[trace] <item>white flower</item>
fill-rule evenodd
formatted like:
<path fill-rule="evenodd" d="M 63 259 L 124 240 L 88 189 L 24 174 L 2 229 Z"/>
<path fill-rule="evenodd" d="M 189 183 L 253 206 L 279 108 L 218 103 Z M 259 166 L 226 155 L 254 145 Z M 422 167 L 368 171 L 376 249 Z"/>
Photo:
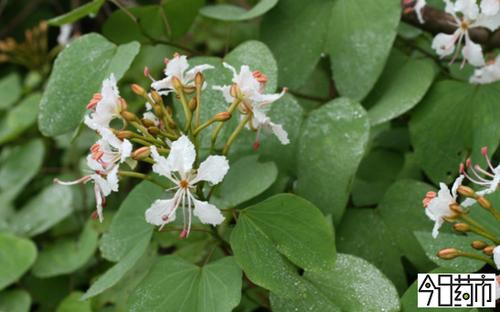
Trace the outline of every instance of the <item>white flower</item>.
<path fill-rule="evenodd" d="M 469 29 L 476 27 L 486 27 L 487 19 L 484 15 L 479 14 L 479 8 L 477 5 L 475 0 L 457 0 L 454 4 L 449 0 L 445 0 L 447 13 L 451 14 L 455 22 L 453 23 L 457 28 L 455 32 L 451 35 L 442 33 L 436 35 L 432 43 L 432 47 L 440 57 L 448 56 L 454 53 L 456 49 L 456 45 L 465 42 L 462 52 L 465 61 L 469 62 L 472 66 L 483 66 L 485 63 L 482 51 L 482 47 L 472 41 L 469 35 Z M 451 62 L 453 62 L 460 51 L 458 49 L 453 57 Z M 459 19 L 457 13 L 461 13 L 462 16 Z"/>
<path fill-rule="evenodd" d="M 152 112 L 152 107 L 150 103 L 148 102 L 145 103 L 146 108 L 146 112 L 143 113 L 143 118 L 152 122 L 157 126 L 161 125 L 160 124 L 160 121 L 158 117 Z"/>
<path fill-rule="evenodd" d="M 189 69 L 190 66 L 185 55 L 180 55 L 176 53 L 173 59 L 165 60 L 166 66 L 164 72 L 166 77 L 164 79 L 157 81 L 153 81 L 152 86 L 158 93 L 162 95 L 166 95 L 174 91 L 174 87 L 172 81 L 172 77 L 177 77 L 181 83 L 185 87 L 195 87 L 194 79 L 197 73 L 202 72 L 208 69 L 213 69 L 213 66 L 207 64 L 199 65 Z"/>
<path fill-rule="evenodd" d="M 499 268 L 500 270 L 500 246 L 496 246 L 493 250 L 493 259 L 498 270 Z"/>
<path fill-rule="evenodd" d="M 491 16 L 493 16 L 500 12 L 500 0 L 482 0 L 480 5 L 481 7 L 481 12 L 486 15 Z"/>
<path fill-rule="evenodd" d="M 121 102 L 115 78 L 112 73 L 109 78 L 103 81 L 101 92 L 95 94 L 87 106 L 87 109 L 92 110 L 90 114 L 86 116 L 84 121 L 87 126 L 93 130 L 97 130 L 100 128 L 108 128 L 111 121 L 115 118 L 121 118 L 120 114 L 121 110 Z"/>
<path fill-rule="evenodd" d="M 189 234 L 191 227 L 191 210 L 194 205 L 193 213 L 202 223 L 216 225 L 222 223 L 224 218 L 219 209 L 215 206 L 206 202 L 198 200 L 192 192 L 198 182 L 206 181 L 214 185 L 221 182 L 229 169 L 229 165 L 227 159 L 223 156 L 210 156 L 203 162 L 202 162 L 197 170 L 192 169 L 195 161 L 196 155 L 195 147 L 186 136 L 181 136 L 179 139 L 172 143 L 170 152 L 167 159 L 159 155 L 155 146 L 151 146 L 151 155 L 155 163 L 152 168 L 155 173 L 166 177 L 176 186 L 171 189 L 176 191 L 172 198 L 165 200 L 158 200 L 154 202 L 150 208 L 146 211 L 145 216 L 147 222 L 162 227 L 176 218 L 176 212 L 179 207 L 182 207 L 184 222 L 184 227 L 180 237 L 184 238 Z"/>
<path fill-rule="evenodd" d="M 117 192 L 119 185 L 118 172 L 119 164 L 123 162 L 131 155 L 132 149 L 132 144 L 127 140 L 120 141 L 108 128 L 103 128 L 98 130 L 102 137 L 90 149 L 91 153 L 87 157 L 87 165 L 93 173 L 76 180 L 67 182 L 56 179 L 53 181 L 62 185 L 73 185 L 92 181 L 94 184 L 94 190 L 96 202 L 96 210 L 99 220 L 103 222 L 103 208 L 106 203 L 106 197 L 112 192 Z"/>
<path fill-rule="evenodd" d="M 488 63 L 484 66 L 475 70 L 473 75 L 470 77 L 469 81 L 474 84 L 487 84 L 495 82 L 500 80 L 500 54 L 496 59 Z"/>
<path fill-rule="evenodd" d="M 496 300 L 500 299 L 500 275 L 497 275 L 495 279 L 496 288 L 495 293 L 496 291 Z"/>
<path fill-rule="evenodd" d="M 266 114 L 269 105 L 282 97 L 286 92 L 285 88 L 281 93 L 271 94 L 265 94 L 264 92 L 267 81 L 267 77 L 259 71 L 251 71 L 247 65 L 241 66 L 239 74 L 231 65 L 224 63 L 223 65 L 230 70 L 233 74 L 232 82 L 237 86 L 241 102 L 239 108 L 241 113 L 251 115 L 247 127 L 258 132 L 254 146 L 258 146 L 259 142 L 258 138 L 261 129 L 275 134 L 282 144 L 289 144 L 288 135 L 281 125 L 273 123 Z M 236 100 L 231 93 L 231 86 L 213 86 L 213 89 L 221 91 L 227 103 L 232 103 Z"/>
<path fill-rule="evenodd" d="M 71 38 L 71 34 L 73 29 L 73 25 L 71 24 L 65 24 L 60 27 L 60 32 L 57 38 L 57 41 L 59 45 L 64 46 L 68 44 Z"/>
<path fill-rule="evenodd" d="M 443 183 L 440 183 L 440 189 L 437 194 L 434 192 L 428 192 L 423 202 L 424 204 L 426 214 L 432 221 L 436 221 L 431 235 L 435 238 L 439 235 L 439 229 L 442 225 L 446 218 L 454 217 L 455 213 L 449 208 L 450 204 L 456 203 L 457 193 L 457 189 L 461 184 L 464 178 L 461 174 L 455 181 L 450 192 L 449 188 Z"/>
<path fill-rule="evenodd" d="M 414 9 L 418 19 L 421 24 L 422 24 L 426 21 L 424 21 L 422 13 L 424 8 L 426 5 L 426 0 L 417 0 L 414 6 Z"/>
<path fill-rule="evenodd" d="M 491 172 L 482 168 L 478 165 L 471 166 L 470 158 L 467 161 L 465 166 L 464 168 L 463 163 L 460 168 L 461 173 L 468 179 L 475 184 L 476 184 L 483 188 L 475 193 L 481 196 L 493 193 L 498 189 L 500 181 L 500 165 L 494 167 L 488 155 L 488 151 L 487 147 L 482 147 L 481 152 L 485 158 L 489 168 Z M 462 206 L 467 207 L 473 205 L 476 201 L 468 197 L 462 204 Z M 468 174 L 465 168 L 469 169 L 471 173 L 472 171 L 472 176 Z"/>

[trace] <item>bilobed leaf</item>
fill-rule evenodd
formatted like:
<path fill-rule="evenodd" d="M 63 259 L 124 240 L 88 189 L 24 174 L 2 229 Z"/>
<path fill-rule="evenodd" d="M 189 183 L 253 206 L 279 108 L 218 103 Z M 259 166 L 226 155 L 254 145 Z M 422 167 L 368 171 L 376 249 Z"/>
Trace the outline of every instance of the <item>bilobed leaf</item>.
<path fill-rule="evenodd" d="M 20 103 L 9 111 L 0 122 L 0 145 L 17 138 L 23 131 L 25 131 L 36 123 L 39 105 L 41 97 L 41 93 L 32 93 Z"/>
<path fill-rule="evenodd" d="M 394 284 L 402 295 L 407 286 L 406 274 L 401 259 L 402 255 L 394 239 L 393 235 L 384 223 L 375 209 L 348 209 L 339 226 L 336 233 L 337 237 L 336 244 L 338 252 L 354 255 L 369 261 L 385 274 Z"/>
<path fill-rule="evenodd" d="M 231 168 L 227 175 L 224 179 L 220 187 L 220 197 L 219 199 L 225 207 L 234 207 L 259 195 L 271 186 L 276 180 L 278 173 L 276 165 L 272 162 L 258 162 L 258 155 L 253 156 L 248 156 L 240 159 L 231 165 Z"/>
<path fill-rule="evenodd" d="M 272 197 L 258 204 L 242 210 L 236 226 L 231 235 L 230 241 L 237 261 L 251 280 L 258 285 L 281 294 L 286 293 L 286 285 L 297 283 L 301 279 L 292 263 L 308 271 L 315 272 L 327 271 L 335 265 L 335 242 L 329 226 L 320 211 L 308 201 L 294 195 L 281 194 Z"/>
<path fill-rule="evenodd" d="M 92 17 L 96 15 L 99 11 L 102 5 L 104 4 L 105 0 L 94 0 L 87 3 L 69 12 L 59 16 L 53 18 L 48 21 L 48 25 L 61 26 L 65 24 L 70 24 L 86 16 L 90 16 Z"/>
<path fill-rule="evenodd" d="M 81 299 L 86 300 L 95 296 L 101 293 L 117 284 L 134 266 L 138 261 L 144 254 L 149 244 L 150 237 L 142 237 L 137 244 L 131 247 L 119 262 L 112 267 L 97 279 L 86 292 Z"/>
<path fill-rule="evenodd" d="M 431 179 L 436 183 L 440 182 L 451 183 L 458 172 L 458 165 L 468 157 L 470 152 L 479 154 L 481 147 L 488 146 L 492 151 L 497 148 L 500 137 L 500 126 L 496 121 L 496 116 L 500 116 L 500 107 L 497 100 L 500 95 L 498 84 L 482 85 L 478 86 L 458 81 L 441 81 L 434 85 L 417 109 L 409 124 L 411 136 L 416 156 L 422 168 Z"/>
<path fill-rule="evenodd" d="M 426 231 L 430 233 L 432 231 L 433 223 L 426 215 L 422 204 L 422 200 L 427 192 L 436 190 L 432 186 L 422 182 L 410 180 L 402 180 L 394 183 L 386 192 L 377 209 L 383 221 L 392 233 L 391 237 L 399 247 L 405 257 L 422 272 L 428 271 L 434 267 L 433 263 L 429 260 L 413 233 L 415 231 Z"/>
<path fill-rule="evenodd" d="M 45 150 L 43 142 L 38 139 L 36 139 L 23 144 L 23 145 L 12 148 L 6 158 L 0 163 L 0 191 L 7 201 L 14 199 L 27 183 L 31 180 L 41 167 L 43 161 Z"/>
<path fill-rule="evenodd" d="M 68 132 L 76 128 L 82 120 L 86 109 L 86 105 L 93 94 L 99 91 L 103 80 L 113 73 L 118 81 L 129 67 L 139 50 L 139 43 L 133 42 L 119 46 L 114 45 L 100 35 L 93 33 L 81 37 L 71 42 L 58 56 L 40 104 L 39 127 L 42 133 L 47 136 L 54 136 Z"/>
<path fill-rule="evenodd" d="M 19 279 L 30 267 L 36 259 L 37 251 L 35 244 L 30 240 L 5 233 L 0 233 L 0 290 Z"/>
<path fill-rule="evenodd" d="M 260 0 L 254 7 L 249 10 L 233 5 L 228 4 L 224 4 L 212 5 L 206 6 L 200 9 L 200 14 L 206 17 L 212 18 L 217 20 L 228 21 L 242 21 L 252 19 L 263 15 L 277 4 L 279 0 Z"/>
<path fill-rule="evenodd" d="M 261 35 L 277 57 L 279 64 L 281 84 L 296 89 L 303 85 L 313 71 L 322 53 L 328 53 L 331 59 L 333 78 L 341 95 L 346 96 L 359 100 L 365 97 L 375 84 L 384 67 L 395 37 L 400 17 L 400 5 L 397 1 L 387 0 L 366 1 L 362 0 L 340 0 L 336 1 L 314 0 L 305 2 L 300 0 L 280 1 L 264 18 Z M 298 49 L 302 53 L 292 53 Z"/>
<path fill-rule="evenodd" d="M 445 233 L 440 233 L 437 238 L 433 238 L 430 232 L 415 231 L 414 234 L 429 258 L 431 260 L 439 266 L 452 269 L 462 273 L 475 272 L 482 268 L 486 264 L 482 261 L 463 257 L 458 257 L 451 260 L 445 260 L 441 259 L 436 255 L 441 249 L 453 247 L 466 252 L 474 253 L 481 255 L 482 253 L 473 249 L 470 245 L 473 240 L 483 239 L 480 236 L 469 233 L 466 235 L 461 235 Z"/>
<path fill-rule="evenodd" d="M 73 210 L 72 204 L 73 202 L 73 192 L 68 186 L 52 185 L 47 187 L 34 197 L 11 218 L 9 222 L 11 230 L 18 234 L 32 237 L 46 231 L 69 215 Z"/>
<path fill-rule="evenodd" d="M 83 293 L 78 291 L 77 291 L 70 293 L 59 305 L 56 311 L 57 312 L 92 312 L 91 303 L 90 301 L 84 301 L 80 300 L 81 297 Z"/>
<path fill-rule="evenodd" d="M 24 290 L 18 289 L 10 290 L 0 292 L 0 312 L 30 312 L 31 298 L 28 292 Z"/>
<path fill-rule="evenodd" d="M 145 311 L 158 312 L 228 312 L 233 310 L 240 303 L 242 282 L 240 269 L 236 264 L 232 257 L 227 257 L 200 267 L 175 256 L 164 256 L 159 259 L 135 291 L 129 300 L 128 311 L 133 312 Z"/>
<path fill-rule="evenodd" d="M 359 104 L 346 98 L 341 98 L 330 102 L 310 113 L 303 126 L 298 149 L 298 170 L 297 193 L 312 202 L 326 214 L 332 214 L 335 222 L 339 222 L 345 210 L 354 176 L 365 151 L 369 136 L 369 125 L 365 110 Z"/>
<path fill-rule="evenodd" d="M 153 226 L 145 221 L 145 212 L 155 200 L 160 199 L 165 193 L 163 189 L 150 182 L 144 181 L 135 187 L 123 202 L 115 216 L 113 218 L 109 229 L 102 237 L 99 247 L 103 257 L 111 261 L 117 262 L 121 259 L 135 246 L 140 242 L 150 238 L 153 230 Z"/>
<path fill-rule="evenodd" d="M 22 91 L 20 78 L 18 72 L 12 72 L 0 80 L 0 109 L 6 109 L 10 108 L 18 101 L 21 96 Z"/>
<path fill-rule="evenodd" d="M 279 312 L 292 311 L 350 311 L 357 312 L 400 311 L 400 307 L 398 295 L 394 286 L 375 266 L 360 258 L 350 255 L 338 254 L 335 268 L 327 272 L 313 273 L 306 271 L 302 282 L 305 286 L 305 291 L 294 292 L 290 290 L 290 296 L 284 297 L 271 293 L 271 303 L 273 311 Z"/>
<path fill-rule="evenodd" d="M 411 58 L 405 56 L 400 52 L 394 51 L 389 59 L 385 69 L 373 90 L 367 98 L 365 102 L 370 108 L 368 111 L 368 116 L 372 125 L 377 125 L 397 117 L 413 108 L 424 96 L 433 82 L 435 72 L 431 61 Z"/>
<path fill-rule="evenodd" d="M 53 276 L 70 273 L 80 268 L 87 263 L 94 253 L 97 247 L 98 237 L 98 233 L 94 227 L 94 221 L 90 220 L 85 226 L 78 240 L 65 238 L 57 241 L 43 249 L 40 253 L 32 269 L 34 275 L 41 278 L 51 277 Z"/>

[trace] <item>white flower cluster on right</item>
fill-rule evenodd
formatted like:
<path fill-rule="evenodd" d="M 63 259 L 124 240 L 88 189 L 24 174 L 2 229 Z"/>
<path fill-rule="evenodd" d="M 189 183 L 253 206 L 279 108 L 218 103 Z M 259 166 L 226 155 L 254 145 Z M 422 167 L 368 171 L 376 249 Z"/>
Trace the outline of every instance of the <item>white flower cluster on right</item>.
<path fill-rule="evenodd" d="M 458 0 L 454 1 L 448 0 L 443 0 L 445 5 L 445 11 L 453 17 L 454 22 L 452 23 L 457 29 L 451 34 L 440 33 L 435 36 L 432 43 L 432 47 L 440 57 L 451 57 L 450 64 L 454 62 L 461 53 L 462 59 L 462 68 L 467 62 L 476 68 L 469 81 L 475 84 L 488 84 L 500 80 L 500 58 L 498 57 L 492 60 L 486 61 L 483 52 L 482 46 L 472 40 L 469 32 L 471 29 L 481 27 L 493 32 L 500 27 L 500 0 Z M 420 22 L 425 24 L 425 19 L 422 13 L 426 4 L 426 0 L 417 0 L 414 7 L 416 13 Z"/>

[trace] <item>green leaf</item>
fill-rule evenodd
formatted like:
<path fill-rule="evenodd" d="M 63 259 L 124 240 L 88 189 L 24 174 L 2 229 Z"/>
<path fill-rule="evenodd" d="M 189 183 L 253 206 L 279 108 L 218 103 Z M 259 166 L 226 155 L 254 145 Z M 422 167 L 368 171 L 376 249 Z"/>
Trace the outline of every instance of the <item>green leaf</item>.
<path fill-rule="evenodd" d="M 19 104 L 9 111 L 0 122 L 0 145 L 17 138 L 22 132 L 23 132 L 36 123 L 39 104 L 41 97 L 41 93 L 32 93 Z"/>
<path fill-rule="evenodd" d="M 295 89 L 299 88 L 308 79 L 322 54 L 327 52 L 330 56 L 334 82 L 341 95 L 346 96 L 359 100 L 365 97 L 374 85 L 382 71 L 396 35 L 401 11 L 400 5 L 397 1 L 389 0 L 366 1 L 362 0 L 340 0 L 336 1 L 314 0 L 306 2 L 299 0 L 280 1 L 277 6 L 264 17 L 261 36 L 277 57 L 279 64 L 281 83 Z M 298 49 L 302 53 L 292 53 Z"/>
<path fill-rule="evenodd" d="M 36 259 L 37 251 L 35 244 L 30 240 L 5 233 L 0 233 L 0 290 L 19 279 L 31 266 Z"/>
<path fill-rule="evenodd" d="M 161 5 L 146 5 L 129 8 L 128 12 L 135 16 L 136 22 L 123 10 L 117 10 L 107 19 L 103 26 L 103 34 L 113 42 L 121 44 L 136 40 L 142 43 L 155 43 L 180 38 L 188 31 L 198 13 L 199 8 L 203 5 L 204 0 L 170 0 Z M 126 33 L 121 30 L 127 29 Z"/>
<path fill-rule="evenodd" d="M 12 72 L 0 80 L 0 109 L 8 109 L 18 101 L 21 96 L 22 90 L 20 78 L 18 72 Z"/>
<path fill-rule="evenodd" d="M 287 285 L 297 283 L 300 278 L 295 269 L 288 261 L 311 272 L 317 272 L 329 270 L 335 264 L 335 243 L 330 227 L 321 213 L 314 205 L 299 197 L 289 194 L 279 194 L 264 201 L 241 211 L 237 224 L 232 233 L 230 241 L 236 260 L 251 280 L 258 285 L 278 293 L 286 293 Z"/>
<path fill-rule="evenodd" d="M 29 236 L 31 237 L 44 232 L 68 216 L 73 210 L 72 206 L 73 200 L 73 192 L 68 186 L 52 185 L 47 187 L 40 193 L 34 197 L 19 211 L 9 220 L 10 227 L 16 234 Z"/>
<path fill-rule="evenodd" d="M 24 290 L 15 289 L 6 291 L 0 293 L 0 312 L 30 312 L 31 298 L 29 293 Z"/>
<path fill-rule="evenodd" d="M 240 303 L 242 285 L 241 272 L 231 256 L 199 267 L 175 256 L 165 256 L 160 258 L 132 295 L 129 301 L 128 311 L 174 312 L 230 312 Z"/>
<path fill-rule="evenodd" d="M 65 238 L 61 239 L 46 247 L 41 251 L 33 267 L 32 271 L 35 276 L 42 278 L 50 277 L 70 273 L 84 266 L 90 259 L 94 253 L 97 247 L 98 237 L 98 233 L 95 228 L 94 221 L 89 220 L 86 224 L 80 236 L 77 240 Z"/>
<path fill-rule="evenodd" d="M 423 59 L 417 59 L 404 56 L 402 53 L 395 50 L 389 59 L 385 69 L 373 90 L 366 99 L 365 104 L 369 107 L 368 116 L 372 125 L 377 125 L 395 118 L 412 109 L 424 96 L 430 87 L 434 79 L 434 68 L 431 60 Z"/>
<path fill-rule="evenodd" d="M 242 21 L 252 19 L 263 15 L 275 6 L 278 2 L 278 0 L 260 0 L 254 7 L 249 10 L 233 5 L 227 4 L 222 4 L 206 6 L 200 9 L 200 14 L 206 17 L 224 21 Z"/>
<path fill-rule="evenodd" d="M 53 18 L 48 21 L 48 25 L 61 26 L 65 24 L 70 24 L 86 16 L 94 17 L 99 11 L 102 5 L 104 4 L 105 0 L 94 0 L 81 6 L 69 12 L 59 16 Z"/>
<path fill-rule="evenodd" d="M 134 266 L 138 261 L 144 254 L 149 244 L 150 237 L 142 237 L 137 244 L 131 247 L 120 261 L 98 278 L 91 286 L 82 297 L 81 300 L 86 300 L 99 294 L 112 287 L 118 283 Z"/>
<path fill-rule="evenodd" d="M 336 224 L 340 221 L 347 203 L 353 179 L 359 164 L 364 154 L 369 137 L 369 123 L 365 112 L 359 104 L 346 98 L 340 98 L 326 104 L 311 113 L 303 126 L 299 144 L 298 159 L 298 170 L 297 193 L 306 198 L 316 205 L 326 214 L 332 214 Z"/>
<path fill-rule="evenodd" d="M 399 298 L 396 290 L 392 283 L 374 266 L 361 258 L 344 254 L 338 254 L 335 268 L 328 272 L 315 273 L 305 272 L 303 284 L 306 285 L 306 291 L 293 293 L 288 297 L 281 297 L 271 292 L 271 303 L 273 311 L 279 312 L 290 311 L 350 311 L 357 312 L 374 311 L 400 311 Z"/>
<path fill-rule="evenodd" d="M 484 262 L 478 260 L 460 257 L 450 260 L 444 260 L 437 257 L 436 253 L 442 249 L 451 247 L 456 248 L 465 252 L 475 253 L 481 256 L 481 253 L 473 249 L 470 245 L 473 240 L 481 239 L 480 236 L 469 233 L 466 235 L 461 235 L 444 233 L 440 233 L 437 238 L 433 238 L 430 232 L 415 231 L 414 234 L 417 239 L 425 251 L 430 260 L 431 260 L 439 266 L 466 273 L 471 272 L 475 272 L 482 268 L 485 264 Z"/>
<path fill-rule="evenodd" d="M 394 284 L 401 294 L 407 287 L 406 273 L 401 261 L 401 253 L 396 243 L 392 234 L 384 223 L 375 209 L 348 209 L 336 233 L 337 237 L 336 242 L 338 252 L 355 255 L 368 261 L 374 265 L 386 275 Z"/>
<path fill-rule="evenodd" d="M 402 180 L 396 182 L 388 189 L 379 205 L 377 209 L 381 217 L 389 229 L 392 233 L 392 240 L 394 240 L 405 257 L 422 272 L 428 271 L 434 267 L 433 263 L 428 259 L 420 244 L 414 236 L 413 232 L 418 230 L 432 232 L 433 223 L 426 215 L 421 203 L 425 195 L 429 191 L 434 191 L 433 187 L 425 183 L 411 180 Z"/>
<path fill-rule="evenodd" d="M 119 46 L 114 45 L 98 34 L 93 33 L 81 37 L 71 42 L 58 56 L 40 104 L 39 127 L 42 133 L 47 136 L 53 136 L 72 131 L 79 125 L 86 111 L 86 104 L 95 92 L 99 92 L 103 80 L 113 73 L 118 81 L 129 67 L 139 50 L 139 44 L 135 42 Z"/>
<path fill-rule="evenodd" d="M 227 175 L 224 179 L 220 187 L 220 198 L 215 199 L 213 200 L 220 201 L 224 207 L 234 207 L 247 201 L 259 195 L 269 188 L 275 181 L 278 174 L 278 170 L 276 166 L 273 162 L 268 162 L 262 163 L 258 161 L 258 155 L 248 156 L 240 159 L 231 165 L 231 168 Z"/>
<path fill-rule="evenodd" d="M 117 213 L 113 218 L 109 229 L 103 236 L 100 242 L 100 250 L 104 258 L 116 262 L 123 258 L 130 250 L 140 242 L 150 238 L 154 227 L 145 221 L 145 212 L 155 200 L 160 199 L 165 193 L 163 189 L 148 181 L 144 181 L 137 185 L 122 203 Z"/>
<path fill-rule="evenodd" d="M 76 291 L 69 294 L 59 305 L 56 311 L 57 312 L 92 312 L 91 303 L 90 301 L 81 301 L 80 299 L 83 293 L 78 291 Z"/>
<path fill-rule="evenodd" d="M 7 156 L 0 164 L 0 193 L 7 197 L 10 200 L 14 199 L 24 188 L 28 182 L 32 179 L 39 170 L 42 164 L 45 152 L 45 148 L 41 140 L 36 139 L 23 144 L 23 145 L 12 148 Z"/>
<path fill-rule="evenodd" d="M 478 154 L 482 146 L 489 146 L 493 151 L 498 146 L 500 135 L 500 126 L 494 117 L 500 115 L 500 107 L 497 100 L 500 95 L 499 84 L 483 85 L 479 86 L 457 81 L 441 81 L 434 85 L 417 109 L 409 125 L 416 156 L 423 169 L 432 181 L 439 182 L 451 183 L 458 170 L 458 165 L 466 159 L 471 150 Z"/>

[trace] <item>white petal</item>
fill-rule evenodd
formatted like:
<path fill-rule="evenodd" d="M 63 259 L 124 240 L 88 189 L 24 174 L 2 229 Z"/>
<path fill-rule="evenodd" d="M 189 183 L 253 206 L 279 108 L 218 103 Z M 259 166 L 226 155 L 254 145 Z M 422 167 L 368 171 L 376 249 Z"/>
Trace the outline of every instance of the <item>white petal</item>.
<path fill-rule="evenodd" d="M 174 88 L 172 84 L 172 76 L 169 76 L 161 80 L 155 81 L 151 84 L 151 87 L 157 91 L 162 95 L 167 95 L 172 92 Z"/>
<path fill-rule="evenodd" d="M 195 207 L 193 213 L 202 223 L 206 224 L 217 225 L 223 222 L 225 218 L 217 207 L 207 202 L 199 201 L 193 198 L 194 203 Z"/>
<path fill-rule="evenodd" d="M 481 7 L 481 12 L 486 15 L 492 16 L 495 15 L 499 12 L 500 8 L 500 1 L 498 0 L 482 0 L 480 5 Z"/>
<path fill-rule="evenodd" d="M 129 140 L 125 139 L 122 142 L 122 144 L 120 150 L 120 162 L 122 162 L 122 163 L 130 156 L 132 152 L 133 146 Z"/>
<path fill-rule="evenodd" d="M 439 234 L 439 230 L 444 222 L 445 221 L 441 219 L 437 219 L 439 220 L 436 220 L 433 228 L 432 233 L 433 238 L 437 238 L 438 234 Z"/>
<path fill-rule="evenodd" d="M 102 203 L 103 199 L 102 196 L 101 191 L 98 184 L 94 184 L 94 190 L 96 202 L 96 211 L 100 222 L 103 222 L 103 208 Z"/>
<path fill-rule="evenodd" d="M 184 73 L 189 67 L 188 61 L 187 60 L 187 56 L 183 55 L 178 55 L 173 58 L 169 60 L 166 66 L 165 71 L 165 75 L 168 76 L 175 76 L 180 79 L 182 79 L 184 75 Z"/>
<path fill-rule="evenodd" d="M 416 14 L 420 23 L 422 24 L 425 22 L 422 15 L 423 8 L 426 6 L 426 0 L 417 0 L 415 5 L 414 8 Z"/>
<path fill-rule="evenodd" d="M 270 122 L 270 126 L 272 131 L 282 144 L 285 145 L 289 144 L 290 142 L 288 138 L 288 133 L 283 129 L 282 125 Z"/>
<path fill-rule="evenodd" d="M 196 154 L 195 148 L 194 146 L 187 136 L 183 135 L 180 138 L 172 143 L 171 149 L 167 159 L 168 164 L 172 171 L 176 171 L 183 175 L 189 173 L 192 169 L 193 164 L 195 160 Z"/>
<path fill-rule="evenodd" d="M 500 27 L 500 10 L 497 14 L 493 15 L 480 15 L 476 21 L 472 24 L 471 23 L 470 28 L 475 27 L 483 27 L 487 28 L 491 31 L 494 31 Z"/>
<path fill-rule="evenodd" d="M 195 66 L 186 73 L 184 78 L 185 80 L 184 82 L 186 83 L 192 81 L 197 73 L 207 70 L 215 68 L 211 65 L 207 64 L 203 64 L 201 65 Z"/>
<path fill-rule="evenodd" d="M 119 188 L 119 182 L 118 171 L 119 167 L 117 166 L 116 166 L 107 174 L 106 179 L 107 183 L 112 192 L 117 192 Z"/>
<path fill-rule="evenodd" d="M 114 185 L 110 185 L 106 179 L 104 179 L 101 175 L 95 174 L 93 174 L 90 176 L 94 183 L 98 188 L 103 196 L 105 197 L 109 195 L 112 191 L 112 186 Z"/>
<path fill-rule="evenodd" d="M 471 65 L 476 66 L 484 66 L 485 62 L 483 54 L 481 45 L 475 43 L 466 36 L 466 42 L 464 47 L 462 51 L 462 53 L 464 57 Z"/>
<path fill-rule="evenodd" d="M 220 183 L 229 170 L 229 165 L 228 161 L 225 156 L 215 156 L 211 155 L 206 160 L 201 163 L 196 176 L 192 182 L 193 183 L 200 181 L 208 181 L 214 185 Z"/>
<path fill-rule="evenodd" d="M 434 38 L 432 44 L 432 49 L 434 49 L 438 55 L 442 57 L 450 55 L 454 52 L 455 48 L 455 43 L 457 39 L 457 33 L 451 35 L 442 33 L 438 33 Z"/>
<path fill-rule="evenodd" d="M 87 162 L 87 166 L 93 171 L 104 171 L 105 169 L 100 163 L 93 158 L 91 154 L 89 154 L 86 159 Z"/>
<path fill-rule="evenodd" d="M 457 177 L 452 186 L 451 192 L 454 199 L 456 199 L 457 195 L 457 190 L 459 186 L 461 186 L 464 179 L 465 178 L 464 175 L 461 175 Z"/>
<path fill-rule="evenodd" d="M 500 247 L 498 246 L 496 246 L 493 251 L 493 257 L 495 264 L 497 267 L 497 269 L 500 269 Z"/>
<path fill-rule="evenodd" d="M 479 14 L 479 7 L 477 4 L 476 0 L 457 0 L 455 3 L 455 11 L 458 12 L 462 12 L 466 19 L 473 20 L 477 18 Z"/>
<path fill-rule="evenodd" d="M 176 213 L 172 211 L 176 206 L 176 196 L 175 198 L 164 200 L 157 200 L 146 210 L 145 214 L 145 218 L 148 223 L 158 226 L 168 223 L 173 222 L 176 217 Z M 168 220 L 164 221 L 164 216 L 169 216 Z"/>
<path fill-rule="evenodd" d="M 57 38 L 57 41 L 59 45 L 64 46 L 69 43 L 71 36 L 71 34 L 73 29 L 73 25 L 71 24 L 65 24 L 60 27 L 60 32 Z"/>
<path fill-rule="evenodd" d="M 151 155 L 155 163 L 152 167 L 153 172 L 166 177 L 170 177 L 171 176 L 172 168 L 171 168 L 167 159 L 162 156 L 161 157 L 157 151 L 156 146 L 155 147 L 154 145 L 150 147 Z"/>
<path fill-rule="evenodd" d="M 234 100 L 234 98 L 230 93 L 231 86 L 212 86 L 212 89 L 215 90 L 221 91 L 224 98 L 227 103 L 232 103 Z"/>

